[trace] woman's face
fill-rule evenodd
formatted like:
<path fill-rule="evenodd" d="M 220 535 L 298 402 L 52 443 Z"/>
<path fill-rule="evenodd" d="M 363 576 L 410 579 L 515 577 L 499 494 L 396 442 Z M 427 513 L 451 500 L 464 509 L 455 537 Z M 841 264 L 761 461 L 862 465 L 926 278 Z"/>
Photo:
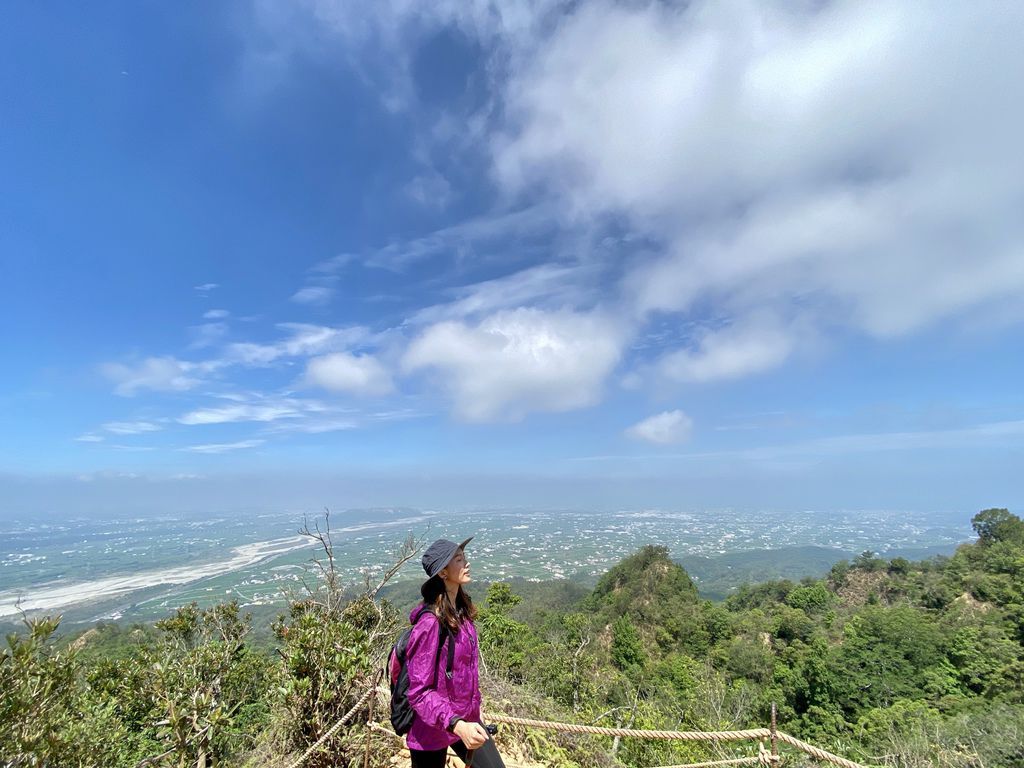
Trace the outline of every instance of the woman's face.
<path fill-rule="evenodd" d="M 456 553 L 446 567 L 441 571 L 440 575 L 448 586 L 452 586 L 468 584 L 471 580 L 469 565 L 468 560 L 466 559 L 464 551 L 460 549 Z"/>

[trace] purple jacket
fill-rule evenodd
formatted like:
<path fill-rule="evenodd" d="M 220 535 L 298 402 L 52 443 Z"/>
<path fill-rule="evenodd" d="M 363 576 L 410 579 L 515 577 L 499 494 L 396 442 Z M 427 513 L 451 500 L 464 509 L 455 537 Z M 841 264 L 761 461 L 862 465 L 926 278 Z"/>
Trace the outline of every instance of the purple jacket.
<path fill-rule="evenodd" d="M 468 721 L 479 722 L 481 699 L 479 688 L 477 634 L 472 621 L 464 620 L 455 638 L 455 656 L 450 680 L 446 678 L 447 646 L 438 658 L 438 644 L 440 635 L 438 618 L 428 609 L 414 625 L 407 647 L 407 666 L 409 678 L 408 701 L 417 715 L 407 736 L 408 748 L 419 750 L 432 750 L 445 749 L 459 739 L 445 729 L 455 715 Z M 436 658 L 437 662 L 437 688 L 431 687 L 435 677 L 434 662 Z M 410 621 L 422 607 L 417 605 L 410 617 Z"/>

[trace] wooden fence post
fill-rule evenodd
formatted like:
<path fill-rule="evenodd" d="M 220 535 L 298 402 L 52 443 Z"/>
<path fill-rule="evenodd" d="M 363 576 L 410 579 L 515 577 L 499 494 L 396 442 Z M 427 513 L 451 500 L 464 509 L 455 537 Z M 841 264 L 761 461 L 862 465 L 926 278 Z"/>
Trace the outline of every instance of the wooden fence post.
<path fill-rule="evenodd" d="M 776 704 L 772 701 L 771 708 L 770 737 L 771 749 L 771 757 L 773 766 L 777 765 L 778 761 L 777 732 L 777 709 Z"/>
<path fill-rule="evenodd" d="M 365 747 L 363 768 L 369 768 L 370 753 L 371 747 L 371 730 L 368 724 L 373 722 L 374 714 L 374 706 L 377 696 L 376 689 L 373 694 L 369 700 L 368 705 L 368 715 L 365 742 Z M 372 683 L 375 690 L 378 683 L 379 675 L 375 675 Z"/>

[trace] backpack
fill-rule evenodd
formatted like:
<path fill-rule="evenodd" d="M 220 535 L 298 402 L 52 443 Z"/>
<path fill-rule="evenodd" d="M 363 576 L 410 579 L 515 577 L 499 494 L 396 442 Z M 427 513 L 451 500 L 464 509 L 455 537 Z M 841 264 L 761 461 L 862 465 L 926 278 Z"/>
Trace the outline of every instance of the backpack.
<path fill-rule="evenodd" d="M 390 678 L 391 704 L 390 720 L 397 735 L 404 735 L 411 729 L 415 716 L 415 712 L 409 702 L 408 697 L 409 681 L 406 655 L 410 636 L 414 625 L 429 609 L 424 605 L 418 613 L 412 618 L 411 625 L 400 634 L 393 645 L 388 658 L 387 669 Z M 435 674 L 430 688 L 437 688 L 438 664 L 446 641 L 448 649 L 445 675 L 447 679 L 451 679 L 454 660 L 455 642 L 450 629 L 442 623 L 438 621 L 440 636 L 437 653 L 433 667 Z"/>

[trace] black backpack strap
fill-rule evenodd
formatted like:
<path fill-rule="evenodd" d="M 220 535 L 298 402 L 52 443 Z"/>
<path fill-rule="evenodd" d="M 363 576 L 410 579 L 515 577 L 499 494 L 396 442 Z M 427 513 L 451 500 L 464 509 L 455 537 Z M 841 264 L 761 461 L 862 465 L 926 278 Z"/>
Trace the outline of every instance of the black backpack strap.
<path fill-rule="evenodd" d="M 450 639 L 450 634 L 447 627 L 438 620 L 439 632 L 439 641 L 433 669 L 434 669 L 434 675 L 432 684 L 432 688 L 437 688 L 438 682 L 438 665 L 440 661 L 444 646 L 446 641 Z M 454 642 L 448 642 L 450 658 L 454 647 Z M 446 671 L 446 678 L 451 679 L 450 666 Z"/>
<path fill-rule="evenodd" d="M 445 644 L 447 641 L 448 650 L 445 675 L 449 681 L 452 677 L 452 672 L 454 663 L 455 649 L 455 639 L 449 627 L 438 619 L 439 639 L 437 651 L 434 664 L 434 675 L 431 687 L 436 689 L 438 682 L 438 667 Z M 429 610 L 429 606 L 423 605 L 421 609 L 415 616 L 412 621 L 413 625 Z"/>
<path fill-rule="evenodd" d="M 449 681 L 452 679 L 455 651 L 456 640 L 454 635 L 445 627 L 448 635 L 448 650 L 446 668 L 446 677 Z"/>

